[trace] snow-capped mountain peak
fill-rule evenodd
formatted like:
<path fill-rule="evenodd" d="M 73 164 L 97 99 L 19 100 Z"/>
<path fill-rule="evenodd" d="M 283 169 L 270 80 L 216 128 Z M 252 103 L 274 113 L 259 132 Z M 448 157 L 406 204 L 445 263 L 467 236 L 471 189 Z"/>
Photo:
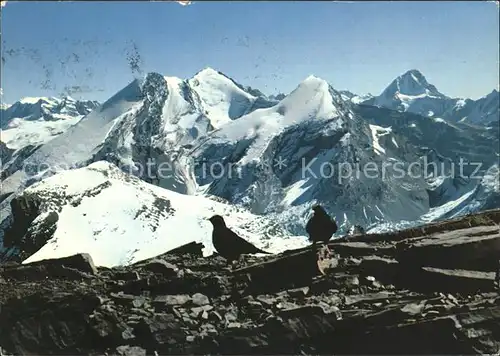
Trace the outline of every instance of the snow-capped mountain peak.
<path fill-rule="evenodd" d="M 196 73 L 193 78 L 188 81 L 196 86 L 201 83 L 206 85 L 210 85 L 220 89 L 224 87 L 228 89 L 237 91 L 238 92 L 242 91 L 241 96 L 244 92 L 248 98 L 255 97 L 249 93 L 245 92 L 244 87 L 225 74 L 210 67 L 207 67 L 202 70 Z"/>
<path fill-rule="evenodd" d="M 302 81 L 294 91 L 294 92 L 301 91 L 305 91 L 309 94 L 322 92 L 324 93 L 329 92 L 330 88 L 330 84 L 325 80 L 321 78 L 314 75 L 310 75 Z"/>
<path fill-rule="evenodd" d="M 2 117 L 3 124 L 13 118 L 22 118 L 28 120 L 35 120 L 42 119 L 47 121 L 61 119 L 66 119 L 70 116 L 86 115 L 99 105 L 96 101 L 87 101 L 89 100 L 80 101 L 68 96 L 59 98 L 55 97 L 24 97 L 4 110 Z"/>
<path fill-rule="evenodd" d="M 310 75 L 299 84 L 292 92 L 279 102 L 277 106 L 279 113 L 286 114 L 287 122 L 296 122 L 305 119 L 314 117 L 320 119 L 322 118 L 327 119 L 334 117 L 338 114 L 336 106 L 332 95 L 335 91 L 331 87 L 326 81 L 314 75 Z"/>
<path fill-rule="evenodd" d="M 446 97 L 441 93 L 440 93 L 434 85 L 430 84 L 422 73 L 416 69 L 412 69 L 397 77 L 389 86 L 385 91 L 389 93 L 401 96 L 416 97 L 426 96 L 439 97 Z"/>
<path fill-rule="evenodd" d="M 200 99 L 204 112 L 210 119 L 213 126 L 217 128 L 226 123 L 236 119 L 258 108 L 270 107 L 273 104 L 263 97 L 257 97 L 248 92 L 245 88 L 226 75 L 209 67 L 207 67 L 188 80 L 189 86 L 196 92 Z"/>
<path fill-rule="evenodd" d="M 451 99 L 439 92 L 435 86 L 429 83 L 423 74 L 415 68 L 406 72 L 394 79 L 382 93 L 369 102 L 376 106 L 389 108 L 395 110 L 412 112 L 431 117 L 435 116 L 439 117 L 450 108 L 450 103 L 446 103 L 443 107 L 443 102 Z"/>
<path fill-rule="evenodd" d="M 429 86 L 429 84 L 426 79 L 425 77 L 419 70 L 415 69 L 411 69 L 400 76 L 398 77 L 400 81 L 404 83 L 408 83 L 411 87 L 411 85 L 416 85 L 420 87 L 421 88 L 425 88 Z"/>

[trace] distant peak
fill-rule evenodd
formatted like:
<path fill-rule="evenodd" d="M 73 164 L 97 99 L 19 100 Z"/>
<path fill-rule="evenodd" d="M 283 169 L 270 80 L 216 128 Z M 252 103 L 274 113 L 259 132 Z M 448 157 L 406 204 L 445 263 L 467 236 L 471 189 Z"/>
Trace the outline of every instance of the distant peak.
<path fill-rule="evenodd" d="M 203 76 L 208 75 L 218 75 L 227 76 L 225 75 L 219 71 L 216 70 L 210 67 L 206 67 L 204 68 L 195 74 L 195 77 Z"/>
<path fill-rule="evenodd" d="M 69 95 L 65 95 L 60 98 L 63 100 L 64 100 L 72 102 L 76 102 L 77 100 Z"/>
<path fill-rule="evenodd" d="M 320 78 L 314 75 L 309 75 L 304 81 L 312 80 L 316 80 L 320 79 Z"/>
<path fill-rule="evenodd" d="M 233 82 L 234 84 L 239 85 L 234 80 L 227 75 L 217 70 L 210 67 L 205 67 L 205 68 L 195 74 L 193 77 L 194 78 L 201 80 L 203 80 L 203 78 L 219 78 L 221 77 L 229 80 Z"/>
<path fill-rule="evenodd" d="M 328 86 L 328 84 L 325 80 L 314 75 L 310 75 L 302 81 L 299 85 L 324 85 Z"/>
<path fill-rule="evenodd" d="M 391 96 L 396 93 L 399 93 L 404 95 L 413 96 L 428 95 L 438 97 L 446 97 L 441 93 L 439 92 L 435 86 L 429 83 L 424 75 L 419 70 L 415 69 L 410 69 L 396 78 L 389 86 L 385 91 L 387 93 Z"/>
<path fill-rule="evenodd" d="M 260 91 L 255 90 L 250 87 L 245 87 L 229 76 L 225 74 L 210 67 L 206 67 L 194 75 L 192 79 L 203 82 L 210 82 L 214 83 L 221 82 L 231 83 L 244 92 L 249 95 L 255 97 L 264 95 Z"/>
<path fill-rule="evenodd" d="M 499 89 L 493 89 L 492 92 L 491 92 L 483 97 L 484 98 L 489 98 L 487 99 L 491 98 L 498 99 L 499 94 L 500 94 L 498 90 Z"/>
<path fill-rule="evenodd" d="M 411 69 L 407 71 L 401 76 L 409 75 L 413 75 L 420 78 L 425 78 L 423 74 L 417 69 Z"/>
<path fill-rule="evenodd" d="M 419 70 L 415 69 L 411 69 L 406 72 L 398 77 L 400 79 L 408 81 L 412 81 L 423 87 L 425 87 L 429 86 L 429 83 L 428 83 L 426 78 L 425 77 Z"/>
<path fill-rule="evenodd" d="M 284 98 L 286 100 L 292 100 L 298 96 L 303 97 L 308 97 L 314 95 L 318 93 L 326 93 L 330 91 L 330 85 L 324 80 L 314 75 L 310 75 L 301 82 L 299 84 L 289 95 Z"/>

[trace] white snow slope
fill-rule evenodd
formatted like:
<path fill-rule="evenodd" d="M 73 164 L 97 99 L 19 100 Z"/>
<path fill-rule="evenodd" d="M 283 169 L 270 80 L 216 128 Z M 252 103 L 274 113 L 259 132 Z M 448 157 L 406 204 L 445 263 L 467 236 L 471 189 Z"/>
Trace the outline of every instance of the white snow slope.
<path fill-rule="evenodd" d="M 130 264 L 143 259 L 150 258 L 191 241 L 203 242 L 206 247 L 204 253 L 209 256 L 214 250 L 211 242 L 212 226 L 207 219 L 215 214 L 222 215 L 230 228 L 259 247 L 274 252 L 305 246 L 307 238 L 298 236 L 290 237 L 276 230 L 271 220 L 251 214 L 245 210 L 219 202 L 208 197 L 183 195 L 148 184 L 119 170 L 116 166 L 104 161 L 99 161 L 86 167 L 60 173 L 37 183 L 25 190 L 24 194 L 33 194 L 44 200 L 43 213 L 32 224 L 36 224 L 51 211 L 57 211 L 59 216 L 56 230 L 52 238 L 37 252 L 22 263 L 27 263 L 49 258 L 62 257 L 85 252 L 90 254 L 97 265 L 107 267 Z"/>
<path fill-rule="evenodd" d="M 239 87 L 230 79 L 219 72 L 211 68 L 206 68 L 187 81 L 191 88 L 198 94 L 202 101 L 202 106 L 207 116 L 211 118 L 212 125 L 217 128 L 226 123 L 238 118 L 247 113 L 249 108 L 256 102 L 257 98 Z"/>

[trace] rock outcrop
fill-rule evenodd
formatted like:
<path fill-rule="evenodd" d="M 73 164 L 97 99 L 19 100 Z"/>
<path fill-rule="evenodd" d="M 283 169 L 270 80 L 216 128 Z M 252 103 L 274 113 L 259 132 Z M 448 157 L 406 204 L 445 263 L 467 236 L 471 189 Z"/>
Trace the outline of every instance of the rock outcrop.
<path fill-rule="evenodd" d="M 244 256 L 233 269 L 219 256 L 202 257 L 202 244 L 194 242 L 150 259 L 125 267 L 109 268 L 95 267 L 90 256 L 84 254 L 26 264 L 9 263 L 0 267 L 0 346 L 5 354 L 84 354 L 95 355 L 219 354 L 495 354 L 500 348 L 500 294 L 495 280 L 499 278 L 500 235 L 499 231 L 500 209 L 456 220 L 389 234 L 349 236 L 322 246 L 304 248 L 266 257 Z"/>

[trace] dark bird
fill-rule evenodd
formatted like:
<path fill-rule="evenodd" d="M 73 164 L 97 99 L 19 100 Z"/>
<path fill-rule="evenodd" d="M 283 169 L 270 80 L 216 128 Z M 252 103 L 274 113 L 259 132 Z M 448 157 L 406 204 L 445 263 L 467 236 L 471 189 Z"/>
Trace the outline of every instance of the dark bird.
<path fill-rule="evenodd" d="M 309 220 L 306 225 L 306 230 L 309 236 L 309 240 L 313 243 L 320 242 L 328 242 L 331 238 L 333 234 L 337 231 L 337 224 L 327 213 L 320 205 L 314 205 L 313 210 L 314 214 Z"/>
<path fill-rule="evenodd" d="M 268 252 L 261 250 L 252 244 L 242 238 L 226 226 L 223 216 L 215 215 L 209 219 L 213 226 L 212 241 L 216 251 L 229 262 L 232 262 L 239 259 L 242 254 L 249 254 L 260 253 L 271 254 Z"/>

